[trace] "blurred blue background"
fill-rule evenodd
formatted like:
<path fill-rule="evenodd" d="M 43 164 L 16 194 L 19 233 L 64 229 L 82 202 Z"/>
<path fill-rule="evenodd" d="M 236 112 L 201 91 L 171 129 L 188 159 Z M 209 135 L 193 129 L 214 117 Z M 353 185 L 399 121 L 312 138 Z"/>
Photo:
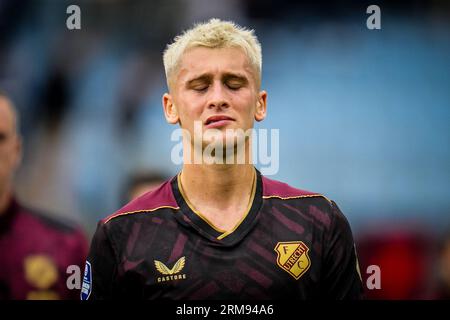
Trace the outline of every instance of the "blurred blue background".
<path fill-rule="evenodd" d="M 263 46 L 263 87 L 268 93 L 268 118 L 256 127 L 280 129 L 280 171 L 272 178 L 284 181 L 296 187 L 322 193 L 335 200 L 348 218 L 357 237 L 361 238 L 378 228 L 412 226 L 433 237 L 444 233 L 450 222 L 450 4 L 445 1 L 374 2 L 354 1 L 307 2 L 300 4 L 295 1 L 208 1 L 204 0 L 152 1 L 60 1 L 48 0 L 24 1 L 0 0 L 0 88 L 10 95 L 21 113 L 21 128 L 25 143 L 23 164 L 17 176 L 17 194 L 31 205 L 77 220 L 92 235 L 96 221 L 120 208 L 124 183 L 135 170 L 157 170 L 173 176 L 180 168 L 170 162 L 172 128 L 163 118 L 161 98 L 166 89 L 161 53 L 175 35 L 195 22 L 215 17 L 232 20 L 255 30 Z M 66 7 L 75 3 L 81 7 L 81 30 L 68 30 Z M 366 7 L 377 3 L 381 9 L 381 30 L 368 30 Z"/>

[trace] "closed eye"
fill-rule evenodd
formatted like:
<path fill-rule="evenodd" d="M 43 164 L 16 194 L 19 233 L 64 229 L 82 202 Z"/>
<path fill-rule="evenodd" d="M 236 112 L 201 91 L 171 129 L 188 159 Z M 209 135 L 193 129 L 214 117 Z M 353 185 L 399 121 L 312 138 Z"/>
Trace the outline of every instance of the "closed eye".
<path fill-rule="evenodd" d="M 232 81 L 234 82 L 229 82 L 225 85 L 230 89 L 233 90 L 237 90 L 241 88 L 243 85 L 243 84 L 239 82 L 236 82 Z"/>
<path fill-rule="evenodd" d="M 206 89 L 210 86 L 206 84 L 204 85 L 197 85 L 192 87 L 193 90 L 195 91 L 202 92 L 206 90 Z"/>
<path fill-rule="evenodd" d="M 229 74 L 225 76 L 223 80 L 224 84 L 230 89 L 233 90 L 237 90 L 247 85 L 248 81 L 246 77 L 244 76 L 237 75 L 231 74 Z"/>
<path fill-rule="evenodd" d="M 2 132 L 0 132 L 0 143 L 1 143 L 7 140 L 7 136 L 8 137 L 6 133 Z"/>
<path fill-rule="evenodd" d="M 210 85 L 212 81 L 212 77 L 208 75 L 203 75 L 188 81 L 186 85 L 188 89 L 193 90 L 198 92 L 202 92 L 206 90 Z"/>

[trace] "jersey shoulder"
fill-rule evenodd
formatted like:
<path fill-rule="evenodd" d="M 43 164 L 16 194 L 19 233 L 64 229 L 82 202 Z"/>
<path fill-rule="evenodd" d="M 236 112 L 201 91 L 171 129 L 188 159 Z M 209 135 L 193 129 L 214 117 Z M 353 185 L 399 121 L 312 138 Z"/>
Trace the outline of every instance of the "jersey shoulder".
<path fill-rule="evenodd" d="M 331 203 L 331 201 L 322 194 L 301 189 L 295 188 L 286 183 L 280 181 L 274 180 L 268 178 L 263 176 L 262 178 L 263 186 L 263 198 L 266 199 L 273 198 L 277 198 L 283 200 L 306 198 L 321 197 L 325 199 Z"/>
<path fill-rule="evenodd" d="M 263 177 L 263 200 L 274 201 L 273 207 L 277 208 L 277 212 L 285 213 L 292 218 L 296 217 L 302 220 L 306 219 L 315 223 L 313 224 L 320 224 L 326 228 L 330 227 L 332 221 L 340 213 L 335 202 L 323 195 L 323 194 L 306 190 L 295 188 L 285 183 Z"/>
<path fill-rule="evenodd" d="M 140 213 L 150 212 L 154 212 L 163 209 L 171 209 L 178 210 L 179 208 L 172 191 L 171 183 L 176 177 L 168 180 L 163 183 L 156 189 L 146 193 L 136 199 L 133 200 L 120 209 L 115 212 L 111 215 L 101 220 L 101 223 L 105 224 L 114 219 L 118 217 Z"/>

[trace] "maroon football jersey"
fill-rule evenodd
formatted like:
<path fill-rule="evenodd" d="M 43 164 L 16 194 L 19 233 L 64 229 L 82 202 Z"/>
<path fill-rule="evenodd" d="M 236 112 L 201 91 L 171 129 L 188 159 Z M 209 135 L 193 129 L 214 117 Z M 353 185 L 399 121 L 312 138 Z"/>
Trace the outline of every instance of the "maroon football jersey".
<path fill-rule="evenodd" d="M 83 268 L 88 249 L 88 244 L 82 231 L 60 221 L 37 212 L 23 207 L 13 199 L 7 210 L 0 215 L 0 299 L 12 299 L 16 300 L 30 299 L 34 300 L 61 299 L 79 299 L 79 289 L 69 289 L 66 282 L 68 278 L 67 267 L 73 265 Z"/>
<path fill-rule="evenodd" d="M 159 188 L 140 197 L 100 222 L 92 242 L 85 270 L 81 299 L 288 299 L 360 299 L 363 293 L 351 230 L 346 219 L 334 202 L 319 194 L 296 189 L 284 183 L 265 178 L 257 171 L 251 203 L 244 219 L 229 233 L 217 228 L 193 209 L 184 196 L 177 176 L 162 184 Z"/>

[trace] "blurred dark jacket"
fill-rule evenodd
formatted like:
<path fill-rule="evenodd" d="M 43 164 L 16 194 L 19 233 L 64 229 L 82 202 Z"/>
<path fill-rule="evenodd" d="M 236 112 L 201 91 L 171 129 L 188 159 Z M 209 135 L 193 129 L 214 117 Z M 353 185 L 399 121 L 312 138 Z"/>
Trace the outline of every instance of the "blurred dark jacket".
<path fill-rule="evenodd" d="M 81 229 L 20 205 L 16 199 L 12 200 L 7 210 L 0 215 L 0 299 L 13 300 L 20 300 L 27 299 L 36 300 L 79 299 L 79 289 L 69 289 L 66 282 L 70 274 L 66 274 L 68 266 L 75 265 L 82 268 L 87 255 L 88 245 L 84 234 Z"/>

